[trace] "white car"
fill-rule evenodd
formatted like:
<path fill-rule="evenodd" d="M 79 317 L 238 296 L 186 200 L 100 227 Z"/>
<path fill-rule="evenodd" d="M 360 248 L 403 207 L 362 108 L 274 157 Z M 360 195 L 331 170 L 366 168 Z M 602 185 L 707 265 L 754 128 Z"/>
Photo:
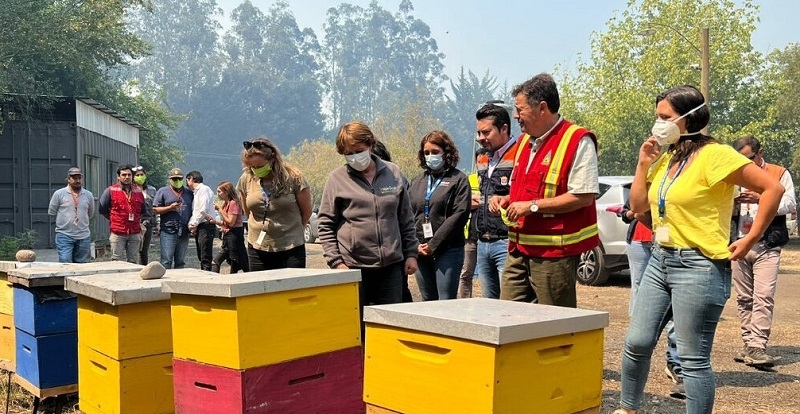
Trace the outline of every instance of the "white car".
<path fill-rule="evenodd" d="M 628 224 L 624 223 L 619 215 L 629 196 L 630 186 L 633 180 L 633 176 L 600 176 L 599 181 L 600 190 L 596 200 L 597 218 L 600 242 L 599 246 L 582 254 L 577 271 L 577 280 L 581 283 L 587 285 L 600 285 L 606 282 L 612 272 L 628 268 L 626 234 L 627 236 Z"/>
<path fill-rule="evenodd" d="M 304 229 L 304 235 L 305 243 L 311 243 L 315 242 L 318 236 L 317 221 L 317 212 L 312 212 L 309 222 Z"/>

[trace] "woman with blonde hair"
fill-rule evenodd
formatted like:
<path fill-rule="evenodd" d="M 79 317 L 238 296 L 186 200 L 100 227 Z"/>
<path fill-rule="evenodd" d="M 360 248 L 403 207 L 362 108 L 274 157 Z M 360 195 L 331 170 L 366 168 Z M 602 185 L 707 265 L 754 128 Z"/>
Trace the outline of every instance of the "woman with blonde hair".
<path fill-rule="evenodd" d="M 240 269 L 246 273 L 249 269 L 247 253 L 244 242 L 243 211 L 240 201 L 232 184 L 228 181 L 223 181 L 217 188 L 216 193 L 218 198 L 222 200 L 222 204 L 215 204 L 215 209 L 220 216 L 220 220 L 214 220 L 214 224 L 221 226 L 222 235 L 222 249 L 214 258 L 212 262 L 212 271 L 219 273 L 221 264 L 227 260 L 230 264 L 230 274 L 238 273 Z"/>
<path fill-rule="evenodd" d="M 304 268 L 306 264 L 304 229 L 312 213 L 312 204 L 310 188 L 298 169 L 284 162 L 277 147 L 267 138 L 257 137 L 243 143 L 244 149 L 241 157 L 244 171 L 236 187 L 240 194 L 244 211 L 248 218 L 247 252 L 251 271 L 285 268 Z"/>

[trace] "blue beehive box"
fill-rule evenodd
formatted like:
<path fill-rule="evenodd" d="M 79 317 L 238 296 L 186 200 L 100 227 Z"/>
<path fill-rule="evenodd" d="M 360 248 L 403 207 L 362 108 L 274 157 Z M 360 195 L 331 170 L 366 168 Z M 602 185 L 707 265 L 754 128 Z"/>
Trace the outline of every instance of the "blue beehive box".
<path fill-rule="evenodd" d="M 77 331 L 77 296 L 60 288 L 47 287 L 37 288 L 28 288 L 18 285 L 14 285 L 14 323 L 16 328 L 34 336 L 57 334 Z"/>
<path fill-rule="evenodd" d="M 17 328 L 16 333 L 16 374 L 24 379 L 39 389 L 45 389 L 74 384 L 78 382 L 77 351 L 77 332 L 71 332 L 40 336 L 33 336 Z"/>

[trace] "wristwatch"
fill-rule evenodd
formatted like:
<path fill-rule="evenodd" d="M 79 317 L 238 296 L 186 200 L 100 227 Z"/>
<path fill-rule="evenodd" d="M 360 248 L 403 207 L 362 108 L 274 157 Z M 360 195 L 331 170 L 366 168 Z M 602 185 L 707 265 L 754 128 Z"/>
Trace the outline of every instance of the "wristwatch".
<path fill-rule="evenodd" d="M 533 200 L 531 203 L 530 207 L 530 211 L 533 213 L 537 213 L 539 209 L 539 207 L 537 203 L 537 200 Z"/>

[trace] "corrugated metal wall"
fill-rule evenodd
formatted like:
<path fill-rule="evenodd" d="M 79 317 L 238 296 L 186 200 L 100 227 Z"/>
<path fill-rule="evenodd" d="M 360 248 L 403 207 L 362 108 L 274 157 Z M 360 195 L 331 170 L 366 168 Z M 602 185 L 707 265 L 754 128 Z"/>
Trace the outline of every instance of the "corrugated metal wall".
<path fill-rule="evenodd" d="M 65 185 L 68 168 L 78 165 L 84 172 L 84 187 L 92 191 L 96 201 L 108 186 L 116 182 L 116 167 L 127 164 L 136 165 L 138 157 L 139 130 L 126 123 L 79 101 L 75 101 L 82 124 L 90 128 L 81 127 L 76 121 L 25 122 L 21 121 L 7 121 L 0 136 L 0 235 L 15 235 L 28 229 L 36 230 L 39 236 L 36 248 L 54 248 L 54 218 L 47 215 L 50 198 L 55 190 Z M 95 241 L 108 240 L 109 232 L 108 220 L 98 214 L 92 223 L 92 236 Z"/>

